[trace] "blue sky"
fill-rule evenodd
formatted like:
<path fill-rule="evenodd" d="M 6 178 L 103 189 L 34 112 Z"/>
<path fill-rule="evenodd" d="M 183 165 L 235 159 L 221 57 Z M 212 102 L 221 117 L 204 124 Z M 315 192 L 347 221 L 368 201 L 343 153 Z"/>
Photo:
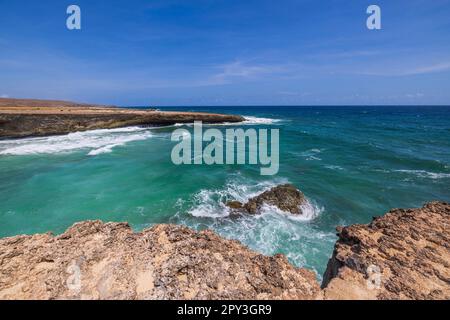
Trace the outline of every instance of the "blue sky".
<path fill-rule="evenodd" d="M 153 0 L 102 1 L 98 0 L 46 1 L 0 0 L 0 96 L 9 97 L 61 99 L 89 102 L 125 105 L 312 105 L 403 104 L 450 104 L 450 0 L 382 0 L 299 0 L 295 1 L 173 0 Z M 82 13 L 82 31 L 69 31 L 66 27 L 66 8 L 71 4 L 80 5 Z M 380 5 L 382 12 L 382 30 L 372 32 L 366 28 L 366 9 L 371 4 Z"/>

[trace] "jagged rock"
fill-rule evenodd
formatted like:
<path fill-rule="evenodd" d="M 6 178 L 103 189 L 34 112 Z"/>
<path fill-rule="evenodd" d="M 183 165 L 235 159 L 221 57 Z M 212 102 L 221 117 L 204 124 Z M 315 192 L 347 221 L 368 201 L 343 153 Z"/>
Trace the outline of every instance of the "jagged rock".
<path fill-rule="evenodd" d="M 236 241 L 223 239 L 211 231 L 197 232 L 182 226 L 158 225 L 139 233 L 133 233 L 127 223 L 103 223 L 99 221 L 89 221 L 76 224 L 60 236 L 45 234 L 30 236 L 17 236 L 0 240 L 0 299 L 450 299 L 450 203 L 432 202 L 419 209 L 396 209 L 366 225 L 356 225 L 338 228 L 339 238 L 325 274 L 321 292 L 313 272 L 293 267 L 283 255 L 267 257 L 250 250 Z"/>
<path fill-rule="evenodd" d="M 302 212 L 300 206 L 305 203 L 306 199 L 302 192 L 301 192 L 294 186 L 290 184 L 283 184 L 270 189 L 251 199 L 245 204 L 238 201 L 231 201 L 227 203 L 227 206 L 231 208 L 233 212 L 241 212 L 251 214 L 259 214 L 261 207 L 265 204 L 272 205 L 278 207 L 280 210 L 294 214 L 301 214 Z"/>
<path fill-rule="evenodd" d="M 338 229 L 338 240 L 324 276 L 322 287 L 324 287 L 323 295 L 324 299 L 450 299 L 450 203 L 434 202 L 426 205 L 420 209 L 395 209 L 383 216 L 375 219 L 369 225 L 355 225 Z"/>
<path fill-rule="evenodd" d="M 133 233 L 127 223 L 103 223 L 99 221 L 88 221 L 73 225 L 64 234 L 55 237 L 50 234 L 42 234 L 31 236 L 18 236 L 0 240 L 0 299 L 315 299 L 320 289 L 313 271 L 292 267 L 283 255 L 267 257 L 250 250 L 238 242 L 221 238 L 211 231 L 197 232 L 182 226 L 168 225 L 158 225 L 139 233 Z"/>

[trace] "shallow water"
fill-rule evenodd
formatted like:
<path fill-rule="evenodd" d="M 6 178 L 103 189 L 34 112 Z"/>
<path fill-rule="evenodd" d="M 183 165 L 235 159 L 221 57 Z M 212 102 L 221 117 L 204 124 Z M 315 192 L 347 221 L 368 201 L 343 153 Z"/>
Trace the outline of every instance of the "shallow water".
<path fill-rule="evenodd" d="M 345 224 L 364 223 L 394 207 L 417 207 L 427 201 L 438 200 L 450 201 L 450 107 L 284 107 L 216 108 L 186 108 L 192 110 L 242 114 L 247 116 L 247 121 L 239 126 L 246 128 L 280 128 L 280 172 L 274 177 L 259 176 L 259 166 L 205 166 L 174 166 L 169 156 L 175 143 L 169 140 L 174 127 L 156 128 L 129 128 L 75 133 L 64 136 L 0 141 L 0 237 L 50 231 L 59 233 L 75 222 L 88 219 L 101 219 L 107 221 L 128 221 L 137 230 L 159 223 L 180 223 L 199 229 L 212 228 L 225 237 L 236 239 L 265 254 L 285 253 L 293 264 L 315 269 L 319 276 L 323 273 L 335 241 L 335 226 Z M 231 199 L 244 200 L 276 184 L 292 182 L 305 193 L 310 202 L 307 219 L 296 219 L 268 206 L 259 217 L 230 218 L 223 203 Z M 229 126 L 217 125 L 218 129 L 225 130 Z"/>

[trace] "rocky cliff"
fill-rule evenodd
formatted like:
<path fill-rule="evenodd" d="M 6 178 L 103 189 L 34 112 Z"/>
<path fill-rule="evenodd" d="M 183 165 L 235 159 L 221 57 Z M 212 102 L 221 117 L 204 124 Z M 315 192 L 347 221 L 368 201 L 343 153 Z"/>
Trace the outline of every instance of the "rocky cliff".
<path fill-rule="evenodd" d="M 320 289 L 313 272 L 293 267 L 283 255 L 267 257 L 250 250 L 236 241 L 226 240 L 209 231 L 196 232 L 182 226 L 166 225 L 159 225 L 139 233 L 133 233 L 129 226 L 123 223 L 104 223 L 97 221 L 87 221 L 75 225 L 56 238 L 50 234 L 45 234 L 30 236 L 20 236 L 0 240 L 0 299 L 314 299 Z"/>
<path fill-rule="evenodd" d="M 450 203 L 434 202 L 425 205 L 422 209 L 398 209 L 392 210 L 384 216 L 376 218 L 368 225 L 354 225 L 338 229 L 338 240 L 332 257 L 329 262 L 322 287 L 324 287 L 323 296 L 327 299 L 450 299 Z"/>
<path fill-rule="evenodd" d="M 196 232 L 182 226 L 158 225 L 139 233 L 134 233 L 126 223 L 104 223 L 97 221 L 89 221 L 76 224 L 61 235 L 42 234 L 31 236 L 17 236 L 0 240 L 0 299 L 450 299 L 450 204 L 434 202 L 426 205 L 421 209 L 396 209 L 366 225 L 355 225 L 339 229 L 339 238 L 326 272 L 321 290 L 313 272 L 291 266 L 283 255 L 267 257 L 250 250 L 236 241 L 223 239 L 211 231 Z"/>

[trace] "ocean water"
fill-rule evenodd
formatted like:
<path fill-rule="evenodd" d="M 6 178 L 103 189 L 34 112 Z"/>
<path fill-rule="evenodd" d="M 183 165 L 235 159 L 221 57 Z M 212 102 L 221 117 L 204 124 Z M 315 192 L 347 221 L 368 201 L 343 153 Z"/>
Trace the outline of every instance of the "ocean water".
<path fill-rule="evenodd" d="M 106 221 L 128 221 L 136 231 L 158 223 L 183 224 L 199 230 L 209 228 L 228 238 L 239 240 L 251 248 L 268 255 L 284 252 L 293 264 L 313 269 L 320 279 L 333 249 L 336 226 L 370 222 L 372 218 L 396 207 L 417 207 L 430 200 L 450 201 L 450 107 L 242 107 L 174 108 L 188 110 L 240 114 L 247 116 L 247 122 L 228 127 L 280 129 L 280 172 L 275 176 L 260 176 L 258 166 L 247 165 L 217 166 L 196 165 L 176 166 L 171 162 L 170 154 L 175 143 L 169 140 L 174 127 L 148 128 L 133 127 L 109 130 L 97 130 L 60 136 L 14 140 L 0 140 L 0 237 L 47 232 L 60 233 L 75 222 L 90 219 L 100 219 Z M 262 215 L 237 218 L 230 218 L 224 204 L 228 200 L 245 200 L 275 185 L 286 182 L 293 183 L 310 199 L 306 218 L 294 218 L 267 206 Z M 225 131 L 227 126 L 212 126 Z"/>

